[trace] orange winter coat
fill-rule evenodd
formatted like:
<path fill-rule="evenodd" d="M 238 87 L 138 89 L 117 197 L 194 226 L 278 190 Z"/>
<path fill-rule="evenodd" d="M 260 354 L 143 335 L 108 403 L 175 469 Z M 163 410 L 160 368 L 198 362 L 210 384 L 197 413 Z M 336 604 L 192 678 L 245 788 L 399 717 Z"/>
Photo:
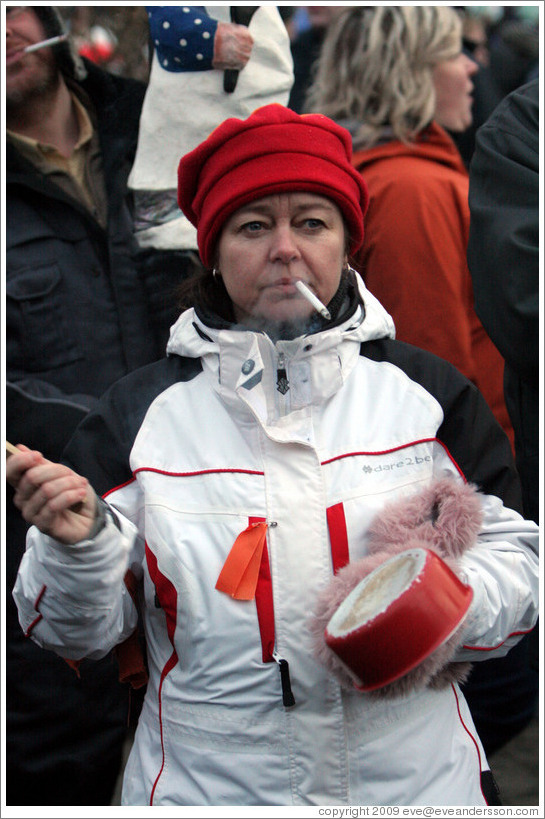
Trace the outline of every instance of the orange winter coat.
<path fill-rule="evenodd" d="M 432 352 L 452 363 L 479 387 L 498 420 L 513 442 L 513 431 L 503 397 L 503 359 L 484 329 L 475 312 L 472 284 L 466 258 L 470 216 L 468 201 L 468 174 L 455 144 L 439 125 L 432 123 L 420 136 L 416 144 L 408 145 L 396 140 L 354 153 L 353 163 L 366 179 L 370 195 L 370 206 L 366 217 L 364 245 L 355 261 L 369 289 L 394 318 L 397 338 Z"/>

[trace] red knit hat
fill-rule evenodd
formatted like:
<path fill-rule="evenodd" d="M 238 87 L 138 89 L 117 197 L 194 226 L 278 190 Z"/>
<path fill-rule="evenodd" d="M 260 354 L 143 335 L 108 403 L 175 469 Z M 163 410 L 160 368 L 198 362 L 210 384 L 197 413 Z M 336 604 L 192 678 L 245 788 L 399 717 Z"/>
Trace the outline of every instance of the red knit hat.
<path fill-rule="evenodd" d="M 343 215 L 348 228 L 351 253 L 355 252 L 363 243 L 363 220 L 368 204 L 367 188 L 361 176 L 351 165 L 352 145 L 350 134 L 326 116 L 319 114 L 300 115 L 278 104 L 272 104 L 257 109 L 245 120 L 230 118 L 217 127 L 206 140 L 180 160 L 178 172 L 178 203 L 184 214 L 197 229 L 197 239 L 202 262 L 212 268 L 214 250 L 220 231 L 230 215 L 244 205 L 267 195 L 293 191 L 319 193 L 335 202 Z"/>

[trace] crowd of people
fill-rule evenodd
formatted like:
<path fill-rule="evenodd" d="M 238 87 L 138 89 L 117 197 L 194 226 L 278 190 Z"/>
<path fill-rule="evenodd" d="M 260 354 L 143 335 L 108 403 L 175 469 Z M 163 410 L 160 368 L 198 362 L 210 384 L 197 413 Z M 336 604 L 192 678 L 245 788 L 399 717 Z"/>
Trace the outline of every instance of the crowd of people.
<path fill-rule="evenodd" d="M 507 7 L 490 19 L 483 7 L 361 5 L 326 7 L 147 7 L 150 58 L 147 82 L 107 70 L 115 40 L 105 58 L 77 44 L 55 6 L 6 7 L 6 437 L 17 447 L 6 460 L 6 805 L 110 805 L 130 730 L 135 732 L 123 782 L 123 805 L 501 805 L 487 757 L 519 733 L 536 712 L 538 695 L 539 353 L 539 96 L 537 19 Z M 448 658 L 433 646 L 434 670 L 366 694 L 332 674 L 320 636 L 319 602 L 349 569 L 352 586 L 367 576 L 374 531 L 387 516 L 407 516 L 407 499 L 419 500 L 426 518 L 403 520 L 423 548 L 437 552 L 472 591 L 472 607 L 450 643 Z M 466 533 L 439 546 L 432 534 L 453 493 L 460 493 L 450 526 Z M 470 534 L 466 517 L 478 507 L 478 526 Z M 374 550 L 373 567 L 392 554 Z"/>

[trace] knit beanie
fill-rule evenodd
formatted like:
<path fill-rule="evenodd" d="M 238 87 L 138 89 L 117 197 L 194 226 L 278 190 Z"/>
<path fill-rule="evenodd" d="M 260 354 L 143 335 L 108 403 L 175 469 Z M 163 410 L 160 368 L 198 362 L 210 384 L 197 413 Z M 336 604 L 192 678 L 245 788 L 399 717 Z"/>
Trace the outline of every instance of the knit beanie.
<path fill-rule="evenodd" d="M 78 81 L 85 79 L 87 72 L 82 60 L 70 40 L 67 39 L 62 42 L 52 47 L 59 69 L 65 76 Z M 56 7 L 50 6 L 32 6 L 31 8 L 43 27 L 45 36 L 48 39 L 52 37 L 67 33 L 65 25 Z"/>
<path fill-rule="evenodd" d="M 349 133 L 326 116 L 319 114 L 300 115 L 277 103 L 258 108 L 245 120 L 228 118 L 212 132 L 207 139 L 180 160 L 178 171 L 178 204 L 185 215 L 197 229 L 197 239 L 200 255 L 205 266 L 212 267 L 217 239 L 228 217 L 245 204 L 268 195 L 289 192 L 311 192 L 328 198 L 338 206 L 344 218 L 349 234 L 349 248 L 352 253 L 361 248 L 364 233 L 363 222 L 368 203 L 367 187 L 361 176 L 351 165 L 352 141 Z"/>

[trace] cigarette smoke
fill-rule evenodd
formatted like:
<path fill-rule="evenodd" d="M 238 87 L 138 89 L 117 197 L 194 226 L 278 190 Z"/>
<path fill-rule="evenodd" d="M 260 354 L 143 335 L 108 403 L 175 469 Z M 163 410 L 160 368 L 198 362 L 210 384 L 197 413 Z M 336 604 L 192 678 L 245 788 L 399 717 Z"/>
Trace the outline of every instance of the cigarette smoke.
<path fill-rule="evenodd" d="M 322 317 L 313 311 L 312 314 L 306 317 L 289 320 L 279 321 L 273 321 L 264 317 L 258 316 L 249 316 L 244 323 L 235 324 L 233 329 L 250 330 L 257 332 L 261 332 L 265 334 L 275 343 L 280 340 L 292 340 L 299 337 L 317 332 L 323 328 L 326 322 Z"/>

